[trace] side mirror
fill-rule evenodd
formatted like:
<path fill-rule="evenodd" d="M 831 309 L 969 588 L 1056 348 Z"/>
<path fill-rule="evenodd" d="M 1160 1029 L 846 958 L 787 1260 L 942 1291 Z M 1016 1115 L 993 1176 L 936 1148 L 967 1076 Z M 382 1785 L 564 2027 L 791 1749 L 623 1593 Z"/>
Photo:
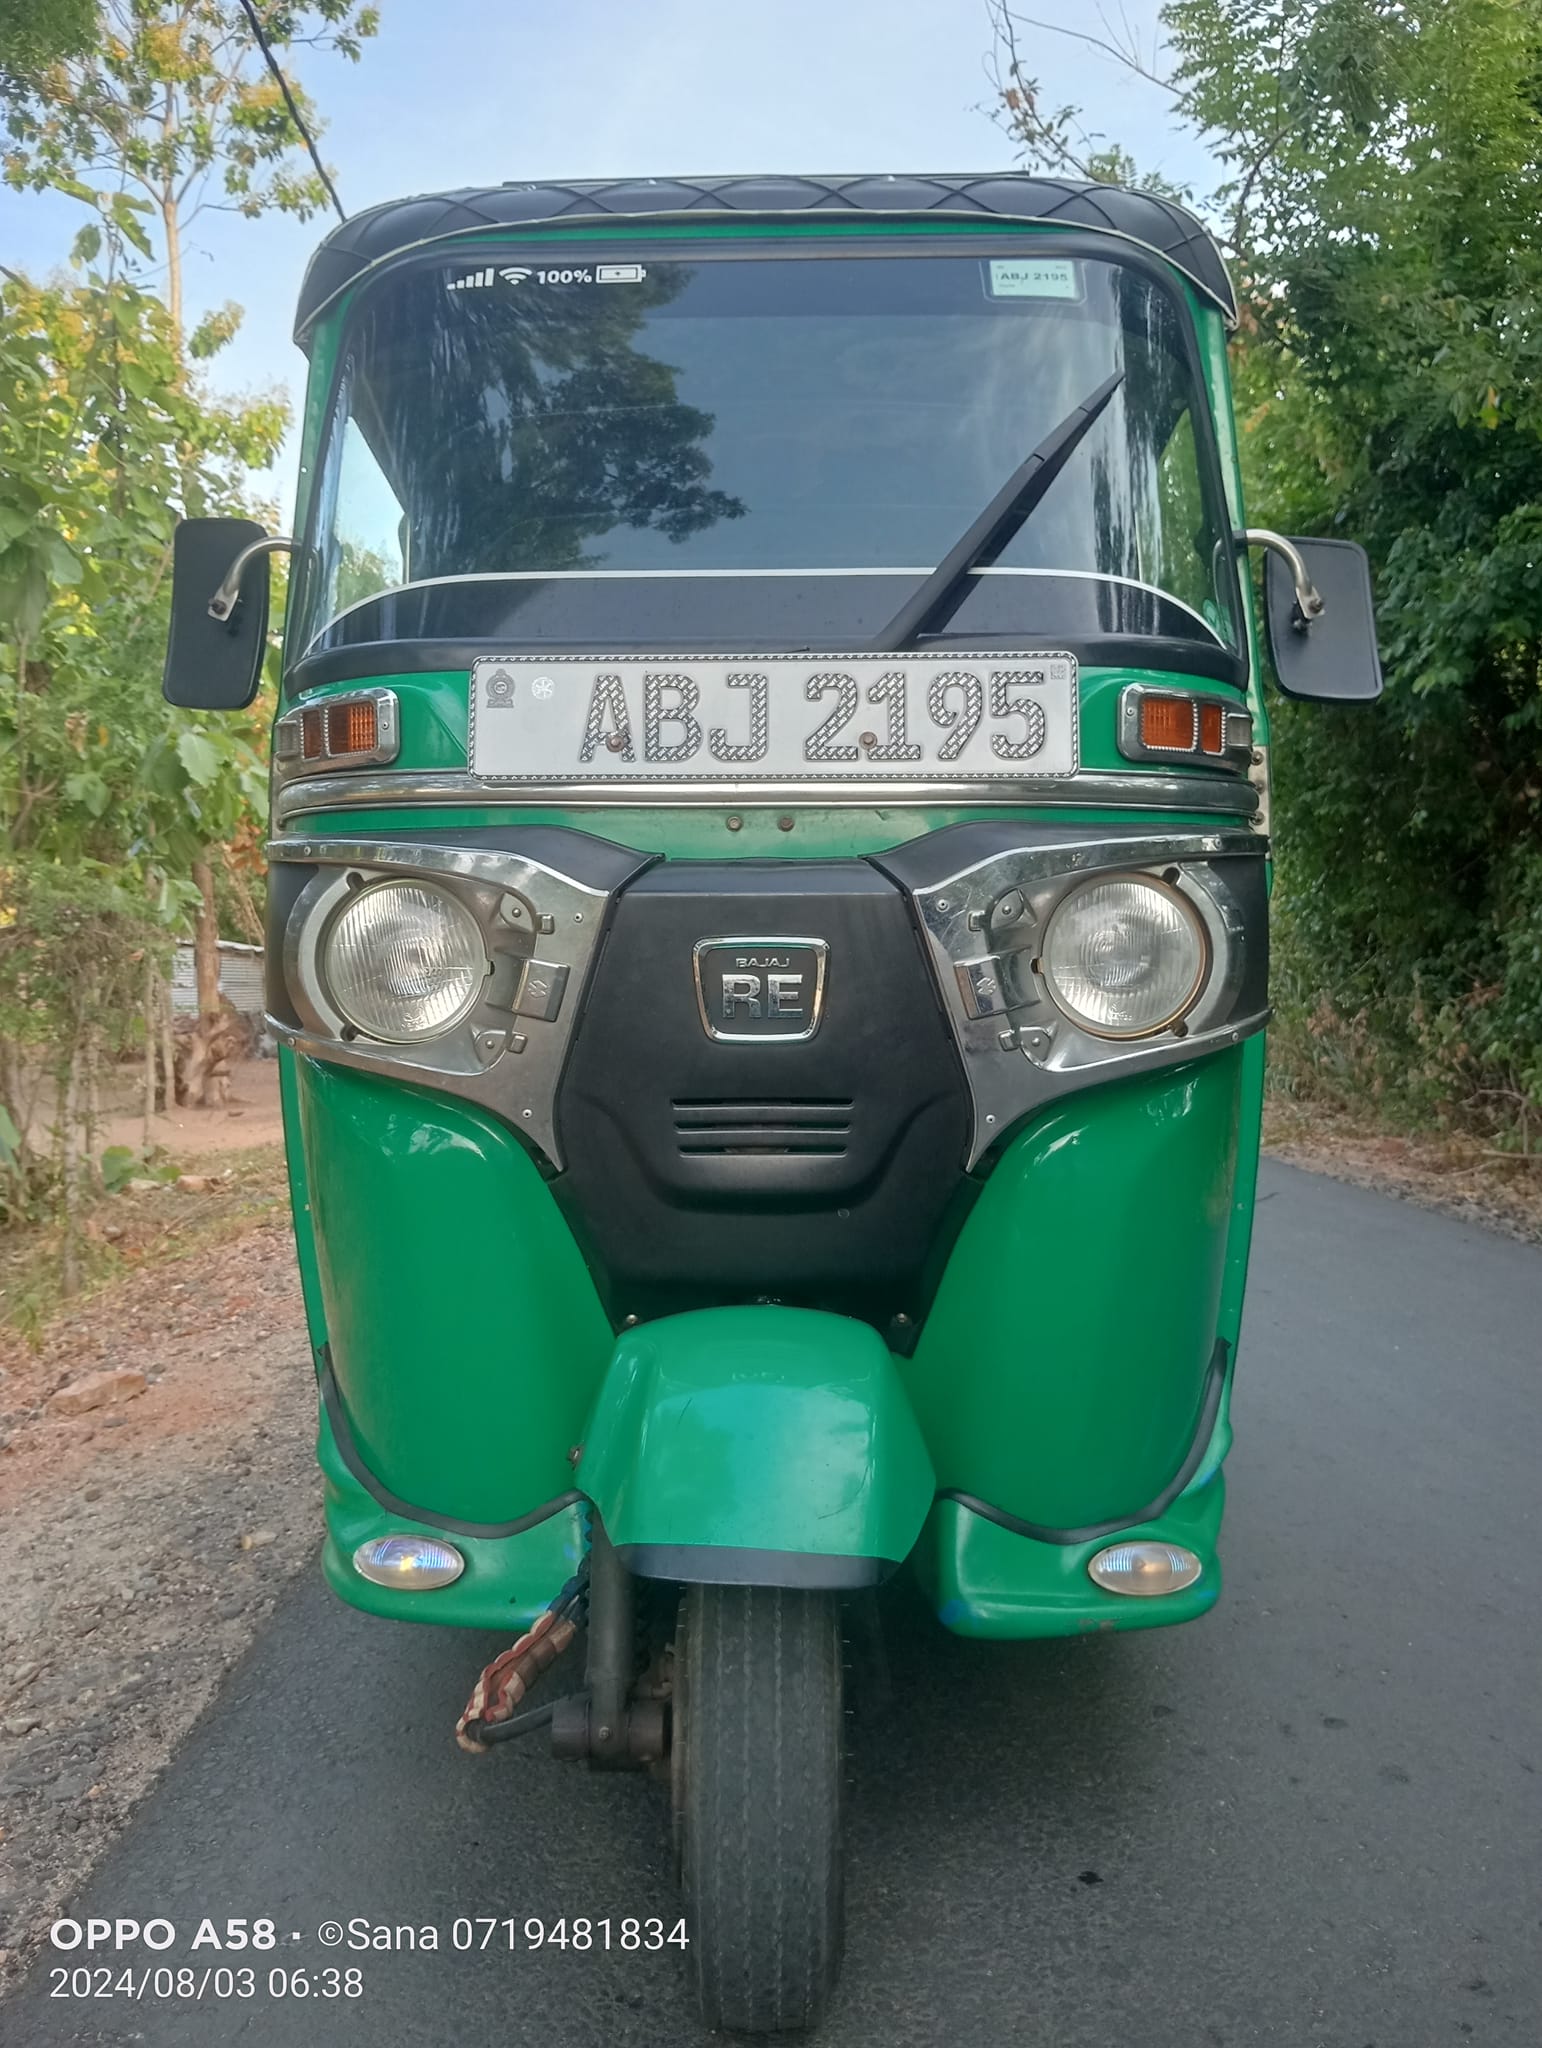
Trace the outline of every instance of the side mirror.
<path fill-rule="evenodd" d="M 1380 696 L 1383 682 L 1376 640 L 1374 609 L 1368 559 L 1358 543 L 1334 540 L 1287 540 L 1254 529 L 1246 537 L 1270 548 L 1265 570 L 1266 614 L 1270 649 L 1281 690 L 1294 699 L 1364 703 Z"/>
<path fill-rule="evenodd" d="M 257 694 L 265 651 L 269 596 L 269 550 L 290 542 L 270 540 L 255 521 L 232 518 L 183 519 L 174 533 L 171 618 L 162 694 L 174 705 L 220 711 L 244 708 Z"/>

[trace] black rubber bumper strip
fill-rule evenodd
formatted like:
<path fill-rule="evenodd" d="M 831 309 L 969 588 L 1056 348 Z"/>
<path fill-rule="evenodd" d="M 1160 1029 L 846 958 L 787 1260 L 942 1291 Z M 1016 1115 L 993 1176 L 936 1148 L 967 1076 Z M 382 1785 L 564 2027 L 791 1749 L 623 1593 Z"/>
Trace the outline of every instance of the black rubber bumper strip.
<path fill-rule="evenodd" d="M 496 1539 L 517 1536 L 575 1505 L 586 1503 L 587 1495 L 572 1489 L 507 1522 L 481 1523 L 448 1516 L 413 1505 L 391 1492 L 371 1473 L 361 1457 L 350 1429 L 329 1360 L 324 1363 L 319 1378 L 321 1397 L 338 1451 L 349 1472 L 380 1506 L 403 1519 L 471 1538 Z"/>
<path fill-rule="evenodd" d="M 1152 1501 L 1136 1512 L 1102 1523 L 1073 1529 L 1052 1527 L 1028 1521 L 960 1489 L 939 1489 L 936 1500 L 953 1501 L 978 1516 L 1021 1536 L 1066 1547 L 1117 1534 L 1160 1516 L 1185 1489 L 1202 1462 L 1214 1428 L 1227 1375 L 1230 1348 L 1225 1339 L 1218 1339 L 1211 1361 L 1203 1404 L 1189 1451 L 1174 1477 Z"/>
<path fill-rule="evenodd" d="M 878 1585 L 899 1569 L 898 1562 L 879 1558 L 808 1553 L 733 1546 L 625 1544 L 617 1546 L 617 1556 L 634 1576 L 692 1584 L 775 1587 L 812 1590 L 852 1590 Z"/>

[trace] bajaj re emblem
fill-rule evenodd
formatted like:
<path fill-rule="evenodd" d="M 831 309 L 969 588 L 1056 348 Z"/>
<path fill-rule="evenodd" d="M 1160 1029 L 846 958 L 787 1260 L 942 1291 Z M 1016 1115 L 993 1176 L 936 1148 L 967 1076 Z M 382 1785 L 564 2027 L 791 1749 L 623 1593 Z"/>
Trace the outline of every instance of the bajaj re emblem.
<path fill-rule="evenodd" d="M 824 940 L 807 938 L 728 938 L 703 939 L 694 947 L 694 970 L 699 1013 L 707 1034 L 715 1040 L 744 1043 L 807 1041 L 818 1031 L 823 1001 L 828 947 Z"/>

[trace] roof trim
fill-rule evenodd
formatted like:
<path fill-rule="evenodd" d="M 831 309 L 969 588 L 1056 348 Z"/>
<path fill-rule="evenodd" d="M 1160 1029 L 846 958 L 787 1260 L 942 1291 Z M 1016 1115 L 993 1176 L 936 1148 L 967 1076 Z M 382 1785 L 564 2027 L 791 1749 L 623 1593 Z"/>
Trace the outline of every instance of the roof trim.
<path fill-rule="evenodd" d="M 397 200 L 352 217 L 331 231 L 310 260 L 300 294 L 294 337 L 304 348 L 310 328 L 343 292 L 375 269 L 407 252 L 491 231 L 704 219 L 766 225 L 807 217 L 969 218 L 1022 226 L 1059 226 L 1123 241 L 1154 254 L 1178 272 L 1234 326 L 1238 313 L 1233 288 L 1217 245 L 1195 215 L 1168 199 L 1126 188 L 1064 181 L 1010 171 L 967 175 L 741 176 L 564 183 L 514 183 Z"/>

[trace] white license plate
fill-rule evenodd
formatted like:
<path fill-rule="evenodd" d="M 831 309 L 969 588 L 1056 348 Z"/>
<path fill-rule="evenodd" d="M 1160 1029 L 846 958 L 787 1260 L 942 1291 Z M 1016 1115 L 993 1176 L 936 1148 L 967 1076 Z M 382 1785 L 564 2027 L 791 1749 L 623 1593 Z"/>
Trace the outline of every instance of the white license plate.
<path fill-rule="evenodd" d="M 1077 663 L 1068 653 L 996 655 L 843 654 L 698 659 L 691 657 L 484 657 L 473 662 L 470 687 L 469 766 L 479 776 L 519 782 L 845 783 L 1009 781 L 1072 776 L 1078 767 Z"/>

